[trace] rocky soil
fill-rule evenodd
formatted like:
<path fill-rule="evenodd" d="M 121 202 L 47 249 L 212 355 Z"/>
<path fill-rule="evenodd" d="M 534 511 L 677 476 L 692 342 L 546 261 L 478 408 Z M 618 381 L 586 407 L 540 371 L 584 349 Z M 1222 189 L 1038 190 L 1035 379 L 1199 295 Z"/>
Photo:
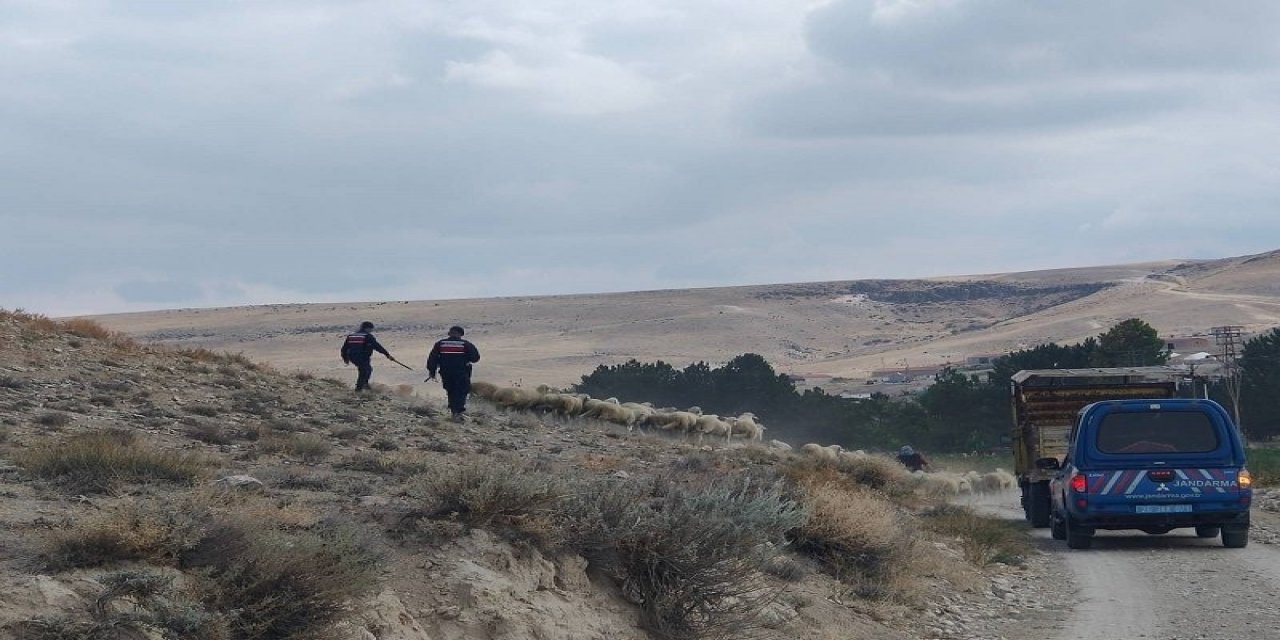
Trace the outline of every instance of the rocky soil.
<path fill-rule="evenodd" d="M 48 537 L 89 518 L 194 491 L 254 492 L 277 517 L 286 512 L 304 529 L 333 518 L 356 522 L 383 540 L 390 558 L 377 590 L 352 608 L 350 618 L 336 630 L 350 640 L 615 639 L 652 637 L 640 626 L 637 607 L 578 555 L 551 556 L 479 529 L 430 540 L 402 535 L 402 516 L 414 508 L 414 473 L 465 458 L 506 464 L 518 459 L 567 466 L 602 477 L 640 477 L 680 465 L 769 466 L 789 456 L 756 447 L 715 448 L 592 422 L 562 422 L 475 406 L 471 421 L 459 425 L 441 418 L 441 407 L 402 388 L 355 396 L 344 382 L 276 371 L 239 357 L 140 346 L 99 336 L 93 331 L 72 332 L 5 316 L 0 323 L 0 521 L 0 626 L 40 615 L 86 611 L 102 588 L 99 570 L 53 571 L 40 558 Z M 1010 620 L 1041 619 L 1050 608 L 1039 584 L 1052 562 L 1035 554 L 1022 566 L 973 567 L 963 561 L 954 541 L 930 536 L 924 551 L 930 558 L 911 599 L 889 602 L 864 599 L 801 558 L 802 574 L 762 614 L 762 638 L 999 638 Z M 129 484 L 102 494 L 71 492 L 57 482 L 38 478 L 14 462 L 21 454 L 80 432 L 118 428 L 139 434 L 147 445 L 212 460 L 209 473 L 192 488 L 163 483 Z"/>

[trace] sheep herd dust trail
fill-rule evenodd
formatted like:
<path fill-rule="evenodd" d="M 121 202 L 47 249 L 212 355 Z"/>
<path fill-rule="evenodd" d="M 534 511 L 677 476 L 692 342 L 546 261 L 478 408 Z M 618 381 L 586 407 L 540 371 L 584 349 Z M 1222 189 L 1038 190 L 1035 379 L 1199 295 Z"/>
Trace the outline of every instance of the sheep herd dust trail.
<path fill-rule="evenodd" d="M 1049 605 L 1045 611 L 1002 624 L 996 637 L 1006 640 L 1250 640 L 1280 639 L 1280 526 L 1280 516 L 1254 508 L 1250 545 L 1242 549 L 1224 549 L 1218 539 L 1197 539 L 1191 529 L 1180 529 L 1160 536 L 1134 531 L 1098 531 L 1092 550 L 1069 550 L 1064 542 L 1051 539 L 1048 529 L 1033 530 L 1034 544 L 1047 562 L 1035 563 L 1045 574 L 1036 581 Z M 987 514 L 1019 521 L 1023 518 L 1016 491 L 969 498 L 963 502 Z"/>

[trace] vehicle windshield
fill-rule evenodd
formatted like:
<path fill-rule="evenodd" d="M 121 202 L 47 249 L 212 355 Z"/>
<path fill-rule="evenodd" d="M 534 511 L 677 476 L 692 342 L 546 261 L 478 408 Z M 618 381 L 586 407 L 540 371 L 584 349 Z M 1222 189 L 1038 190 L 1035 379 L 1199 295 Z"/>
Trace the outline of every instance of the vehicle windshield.
<path fill-rule="evenodd" d="M 1096 431 L 1096 447 L 1099 452 L 1110 454 L 1190 453 L 1202 453 L 1216 450 L 1220 443 L 1218 431 L 1211 419 L 1205 413 L 1173 411 L 1169 412 L 1113 412 L 1104 416 Z"/>

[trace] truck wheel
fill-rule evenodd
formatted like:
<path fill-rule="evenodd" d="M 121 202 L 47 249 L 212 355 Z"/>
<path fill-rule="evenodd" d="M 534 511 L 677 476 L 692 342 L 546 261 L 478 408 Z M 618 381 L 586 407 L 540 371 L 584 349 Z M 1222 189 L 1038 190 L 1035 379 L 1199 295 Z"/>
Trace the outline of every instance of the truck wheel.
<path fill-rule="evenodd" d="M 1028 518 L 1033 528 L 1044 528 L 1050 526 L 1050 501 L 1048 485 L 1045 481 L 1030 484 L 1027 498 L 1028 504 Z"/>
<path fill-rule="evenodd" d="M 1060 514 L 1055 512 L 1051 514 L 1051 520 L 1050 525 L 1051 535 L 1054 540 L 1065 540 L 1067 533 L 1064 517 Z"/>
<path fill-rule="evenodd" d="M 1214 538 L 1218 536 L 1220 532 L 1220 527 L 1209 525 L 1204 525 L 1200 526 L 1195 526 L 1195 532 L 1198 538 Z"/>
<path fill-rule="evenodd" d="M 1221 531 L 1221 538 L 1223 546 L 1227 548 L 1243 548 L 1247 546 L 1248 542 L 1248 527 L 1242 528 L 1223 528 Z"/>
<path fill-rule="evenodd" d="M 1068 547 L 1072 549 L 1087 549 L 1091 548 L 1093 541 L 1093 533 L 1091 530 L 1078 527 L 1071 522 L 1069 515 L 1064 514 L 1064 519 L 1065 537 Z"/>

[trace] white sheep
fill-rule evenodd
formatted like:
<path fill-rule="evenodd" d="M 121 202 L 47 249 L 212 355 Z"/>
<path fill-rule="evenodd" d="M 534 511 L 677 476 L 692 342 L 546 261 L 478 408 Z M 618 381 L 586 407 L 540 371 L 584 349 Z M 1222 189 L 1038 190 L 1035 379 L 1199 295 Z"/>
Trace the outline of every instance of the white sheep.
<path fill-rule="evenodd" d="M 616 424 L 631 427 L 636 419 L 636 415 L 626 408 L 621 406 L 614 397 L 606 400 L 589 399 L 583 402 L 584 409 L 581 417 L 595 418 Z"/>
<path fill-rule="evenodd" d="M 491 400 L 498 406 L 508 409 L 530 409 L 542 397 L 538 393 L 517 387 L 503 387 L 496 390 Z"/>
<path fill-rule="evenodd" d="M 809 443 L 802 446 L 801 448 L 804 453 L 814 456 L 820 459 L 832 461 L 838 461 L 840 452 L 844 451 L 843 447 L 839 445 L 834 445 L 824 446 L 813 443 Z"/>
<path fill-rule="evenodd" d="M 691 431 L 696 427 L 699 415 L 683 411 L 657 411 L 647 419 L 647 423 L 658 429 L 665 431 L 687 432 Z"/>
<path fill-rule="evenodd" d="M 1012 490 L 1018 485 L 1015 476 L 1000 468 L 998 468 L 993 471 L 981 475 L 981 485 L 984 491 L 989 492 L 998 492 Z"/>
<path fill-rule="evenodd" d="M 583 394 L 549 393 L 543 395 L 535 407 L 546 411 L 558 417 L 567 417 L 579 414 L 583 408 L 584 397 L 590 397 Z"/>
<path fill-rule="evenodd" d="M 765 427 L 757 421 L 756 416 L 750 412 L 745 412 L 735 418 L 730 419 L 731 431 L 729 435 L 730 440 L 735 435 L 740 435 L 749 440 L 762 441 L 765 429 Z"/>
<path fill-rule="evenodd" d="M 628 428 L 629 432 L 637 425 L 643 425 L 648 423 L 648 419 L 657 412 L 650 403 L 646 402 L 645 403 L 625 402 L 621 406 L 631 411 L 635 418 L 633 422 Z"/>
<path fill-rule="evenodd" d="M 470 385 L 470 394 L 491 401 L 499 387 L 495 384 L 483 381 L 473 381 Z"/>
<path fill-rule="evenodd" d="M 870 456 L 863 450 L 846 451 L 842 449 L 836 453 L 836 459 L 843 462 L 851 462 L 867 458 Z"/>
<path fill-rule="evenodd" d="M 933 496 L 955 496 L 961 494 L 961 476 L 947 472 L 913 472 L 912 474 L 916 479 L 925 494 Z"/>
<path fill-rule="evenodd" d="M 698 435 L 698 441 L 701 442 L 703 436 L 723 436 L 727 439 L 732 435 L 732 427 L 730 423 L 713 414 L 707 414 L 699 416 L 694 428 Z"/>

